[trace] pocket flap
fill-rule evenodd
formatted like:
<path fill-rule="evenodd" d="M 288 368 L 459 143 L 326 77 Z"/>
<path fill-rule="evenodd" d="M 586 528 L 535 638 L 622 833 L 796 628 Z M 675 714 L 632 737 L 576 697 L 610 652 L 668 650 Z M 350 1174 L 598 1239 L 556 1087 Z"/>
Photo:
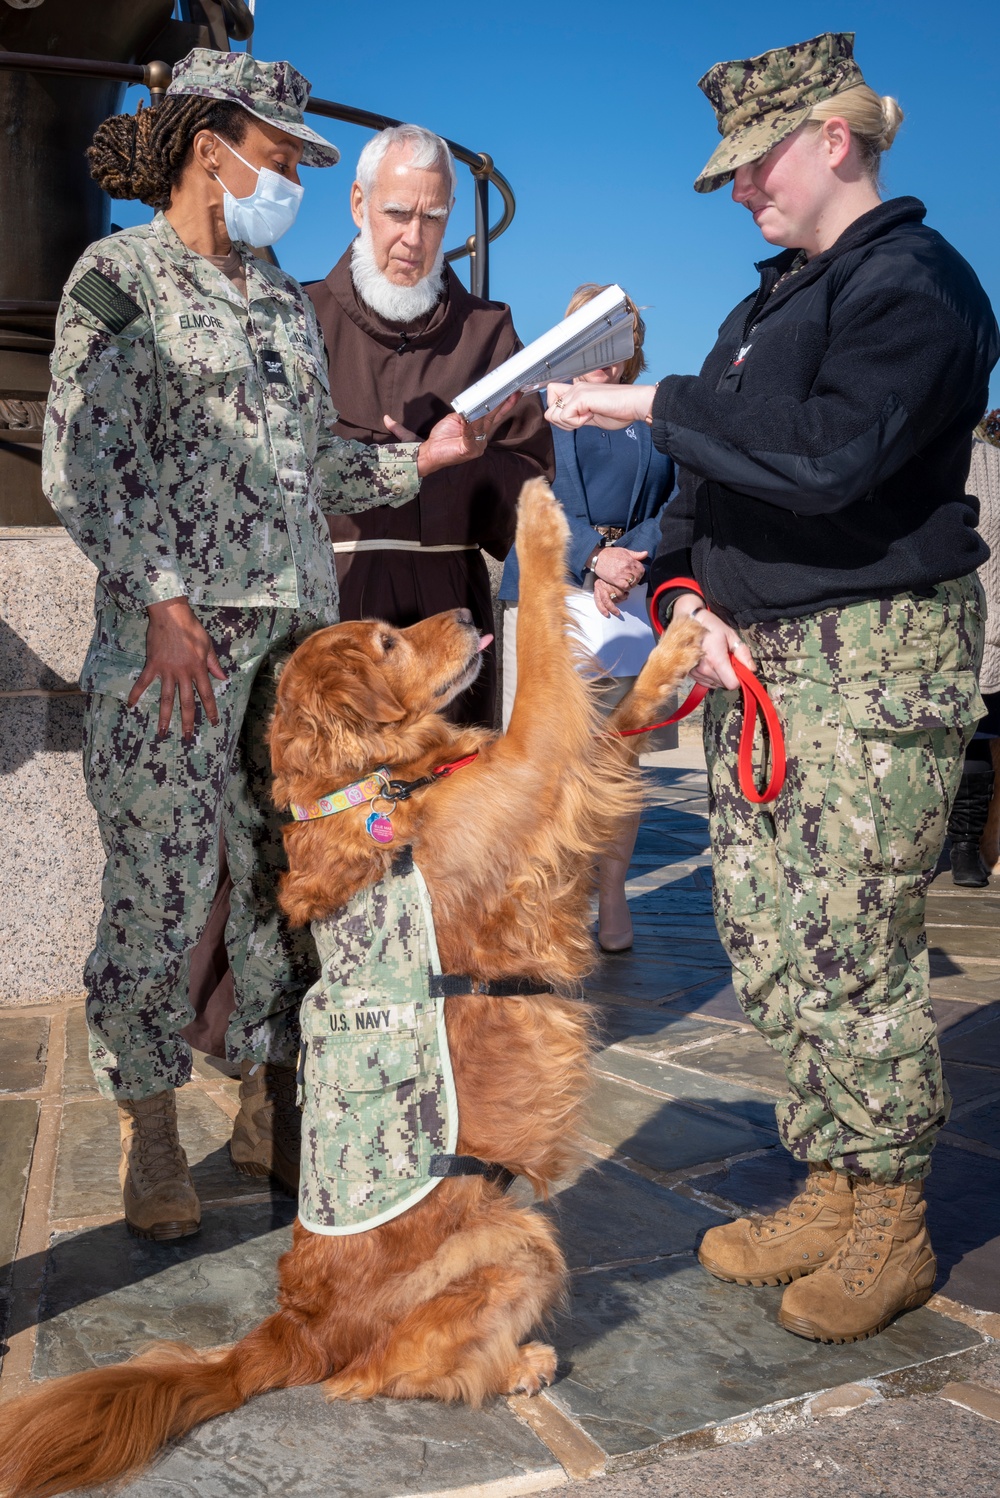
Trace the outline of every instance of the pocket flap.
<path fill-rule="evenodd" d="M 946 674 L 903 675 L 887 680 L 840 685 L 839 693 L 850 721 L 858 732 L 891 736 L 941 729 L 958 729 L 975 725 L 986 712 L 973 671 Z"/>
<path fill-rule="evenodd" d="M 145 660 L 113 649 L 101 648 L 88 655 L 80 676 L 80 684 L 84 691 L 110 695 L 122 700 L 127 699 L 145 664 Z"/>
<path fill-rule="evenodd" d="M 421 1049 L 413 1032 L 376 1035 L 359 1033 L 349 1036 L 335 1032 L 324 1036 L 316 1035 L 309 1043 L 315 1081 L 324 1086 L 333 1087 L 345 1092 L 371 1092 L 384 1091 L 416 1078 L 423 1070 Z"/>

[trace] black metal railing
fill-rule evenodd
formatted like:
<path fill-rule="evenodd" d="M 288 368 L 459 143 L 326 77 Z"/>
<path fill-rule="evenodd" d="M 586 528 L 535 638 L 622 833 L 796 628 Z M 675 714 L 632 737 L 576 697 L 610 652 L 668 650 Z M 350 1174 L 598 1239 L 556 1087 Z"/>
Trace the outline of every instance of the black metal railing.
<path fill-rule="evenodd" d="M 516 210 L 514 193 L 507 179 L 499 172 L 488 154 L 475 152 L 460 144 L 444 138 L 454 157 L 470 168 L 474 183 L 475 230 L 464 243 L 446 252 L 445 259 L 450 263 L 469 255 L 471 262 L 470 288 L 474 295 L 489 298 L 489 245 L 509 228 Z M 171 71 L 166 63 L 154 61 L 141 65 L 6 51 L 0 50 L 0 69 L 101 78 L 146 86 L 154 103 L 161 98 L 170 81 Z M 368 128 L 377 131 L 403 122 L 397 119 L 323 99 L 311 98 L 305 108 L 308 113 Z M 488 223 L 490 185 L 495 187 L 502 200 L 502 213 L 492 228 Z"/>

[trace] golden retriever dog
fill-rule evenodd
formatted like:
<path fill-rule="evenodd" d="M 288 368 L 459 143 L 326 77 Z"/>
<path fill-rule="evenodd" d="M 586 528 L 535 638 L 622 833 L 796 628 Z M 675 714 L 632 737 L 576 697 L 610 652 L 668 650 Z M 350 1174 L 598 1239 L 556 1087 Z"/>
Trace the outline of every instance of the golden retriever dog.
<path fill-rule="evenodd" d="M 668 695 L 700 655 L 701 628 L 688 620 L 668 630 L 609 724 L 599 717 L 571 635 L 564 600 L 566 521 L 545 483 L 536 479 L 521 494 L 517 544 L 521 565 L 517 697 L 506 736 L 451 725 L 439 711 L 477 676 L 482 642 L 466 611 L 452 610 L 402 630 L 372 620 L 340 624 L 313 635 L 298 649 L 282 675 L 271 737 L 276 804 L 309 803 L 386 765 L 399 781 L 419 780 L 441 765 L 475 754 L 473 762 L 415 791 L 392 813 L 394 844 L 383 847 L 365 831 L 367 804 L 336 816 L 290 823 L 281 904 L 294 924 L 321 920 L 385 877 L 398 848 L 409 844 L 431 895 L 442 971 L 477 980 L 529 979 L 540 991 L 501 997 L 474 991 L 444 1000 L 458 1106 L 458 1154 L 495 1162 L 543 1195 L 577 1166 L 576 1134 L 593 1045 L 591 1011 L 576 995 L 596 956 L 590 931 L 592 867 L 612 827 L 640 804 L 633 740 L 607 731 L 655 723 Z M 555 1376 L 556 1352 L 530 1337 L 563 1294 L 567 1268 L 548 1217 L 510 1199 L 497 1179 L 450 1175 L 400 1215 L 370 1230 L 330 1237 L 295 1224 L 292 1249 L 280 1259 L 279 1309 L 235 1346 L 210 1352 L 161 1345 L 125 1364 L 57 1379 L 0 1410 L 0 1490 L 7 1498 L 58 1493 L 103 1482 L 145 1465 L 163 1444 L 266 1390 L 323 1382 L 329 1398 L 424 1397 L 478 1403 L 491 1395 L 538 1390 Z"/>

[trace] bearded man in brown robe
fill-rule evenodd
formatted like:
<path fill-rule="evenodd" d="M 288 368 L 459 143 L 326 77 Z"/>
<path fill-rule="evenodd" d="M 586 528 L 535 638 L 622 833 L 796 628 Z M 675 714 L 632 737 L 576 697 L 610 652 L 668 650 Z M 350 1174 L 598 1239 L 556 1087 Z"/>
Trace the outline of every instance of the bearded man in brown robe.
<path fill-rule="evenodd" d="M 443 140 L 418 126 L 403 125 L 380 132 L 362 150 L 351 195 L 352 216 L 361 232 L 324 280 L 307 285 L 325 337 L 333 404 L 340 414 L 336 433 L 364 443 L 422 437 L 450 409 L 452 398 L 521 348 L 507 306 L 471 296 L 443 260 L 443 240 L 456 188 L 453 161 Z M 551 438 L 538 396 L 527 396 L 493 430 L 479 460 L 428 476 L 415 499 L 399 508 L 377 507 L 356 515 L 327 517 L 336 558 L 342 620 L 376 617 L 403 627 L 448 608 L 467 607 L 480 631 L 493 631 L 489 577 L 482 550 L 503 561 L 513 542 L 517 497 L 526 479 L 555 472 Z M 493 725 L 496 684 L 496 645 L 487 649 L 478 682 L 452 705 L 449 715 L 461 722 Z"/>

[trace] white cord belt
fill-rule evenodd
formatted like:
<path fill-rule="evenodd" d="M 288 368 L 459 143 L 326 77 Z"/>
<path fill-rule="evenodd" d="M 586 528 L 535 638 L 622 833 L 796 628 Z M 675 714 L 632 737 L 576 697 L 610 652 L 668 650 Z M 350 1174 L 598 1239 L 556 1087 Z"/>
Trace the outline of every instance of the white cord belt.
<path fill-rule="evenodd" d="M 385 538 L 387 539 L 362 539 L 350 541 L 332 542 L 332 548 L 335 553 L 344 553 L 389 550 L 415 552 L 440 553 L 480 550 L 479 546 L 473 543 L 457 544 L 422 545 L 419 541 Z"/>

